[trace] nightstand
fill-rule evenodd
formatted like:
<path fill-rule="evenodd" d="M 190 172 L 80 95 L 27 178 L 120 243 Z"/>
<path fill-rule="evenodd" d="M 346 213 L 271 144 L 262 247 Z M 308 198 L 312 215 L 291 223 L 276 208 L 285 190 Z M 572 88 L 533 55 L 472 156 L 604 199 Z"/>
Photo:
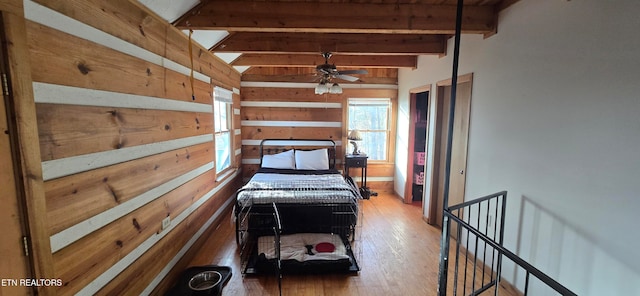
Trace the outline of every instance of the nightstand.
<path fill-rule="evenodd" d="M 362 197 L 368 200 L 371 195 L 377 195 L 377 193 L 373 192 L 366 186 L 367 180 L 367 164 L 368 156 L 365 154 L 345 154 L 344 171 L 346 176 L 349 176 L 349 172 L 351 168 L 361 168 L 361 176 L 362 178 L 360 190 Z"/>

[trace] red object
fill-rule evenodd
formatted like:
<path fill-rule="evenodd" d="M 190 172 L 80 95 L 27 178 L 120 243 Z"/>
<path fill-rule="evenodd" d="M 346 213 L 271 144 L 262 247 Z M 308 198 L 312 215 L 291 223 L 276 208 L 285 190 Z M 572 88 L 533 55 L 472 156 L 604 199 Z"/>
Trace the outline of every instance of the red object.
<path fill-rule="evenodd" d="M 316 251 L 322 253 L 327 253 L 335 251 L 335 245 L 331 243 L 327 242 L 321 242 L 323 243 L 318 243 L 315 247 Z"/>
<path fill-rule="evenodd" d="M 415 152 L 414 157 L 414 161 L 415 161 L 417 165 L 424 165 L 425 163 L 425 152 Z"/>

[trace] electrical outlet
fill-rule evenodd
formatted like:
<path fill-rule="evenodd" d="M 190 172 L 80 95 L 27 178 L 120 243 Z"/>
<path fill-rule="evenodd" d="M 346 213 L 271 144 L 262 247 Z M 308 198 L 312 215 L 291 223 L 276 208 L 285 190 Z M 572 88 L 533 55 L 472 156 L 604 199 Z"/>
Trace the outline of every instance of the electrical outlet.
<path fill-rule="evenodd" d="M 169 227 L 171 223 L 171 219 L 170 216 L 168 216 L 162 220 L 162 230 L 164 230 Z"/>

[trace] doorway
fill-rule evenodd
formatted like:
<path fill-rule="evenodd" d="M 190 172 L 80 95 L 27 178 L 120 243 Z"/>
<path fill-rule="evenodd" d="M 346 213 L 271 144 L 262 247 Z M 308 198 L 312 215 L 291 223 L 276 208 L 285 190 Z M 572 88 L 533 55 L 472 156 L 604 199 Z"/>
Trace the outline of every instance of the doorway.
<path fill-rule="evenodd" d="M 405 186 L 404 203 L 422 203 L 424 199 L 425 162 L 426 158 L 426 148 L 428 124 L 428 111 L 430 86 L 423 87 L 410 90 L 409 131 L 407 154 L 407 177 Z"/>
<path fill-rule="evenodd" d="M 428 174 L 428 189 L 429 202 L 426 213 L 428 224 L 442 226 L 442 216 L 444 195 L 445 168 L 447 144 L 449 113 L 449 109 L 451 102 L 451 92 L 452 80 L 448 79 L 437 83 L 436 88 L 435 110 L 434 119 L 429 122 L 433 125 L 434 136 L 428 140 L 433 142 L 433 155 L 430 159 L 431 163 Z M 473 74 L 468 74 L 458 77 L 456 100 L 454 118 L 450 177 L 449 190 L 449 205 L 461 203 L 464 201 L 468 138 Z"/>

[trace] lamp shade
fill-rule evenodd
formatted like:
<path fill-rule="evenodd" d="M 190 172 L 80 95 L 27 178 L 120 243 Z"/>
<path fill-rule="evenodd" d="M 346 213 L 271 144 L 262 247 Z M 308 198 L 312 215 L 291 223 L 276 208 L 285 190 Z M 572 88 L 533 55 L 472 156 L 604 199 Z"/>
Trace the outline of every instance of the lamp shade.
<path fill-rule="evenodd" d="M 338 83 L 335 83 L 330 87 L 329 92 L 329 93 L 334 94 L 341 94 L 342 92 L 342 88 Z"/>
<path fill-rule="evenodd" d="M 353 130 L 349 133 L 348 138 L 350 140 L 359 141 L 363 140 L 363 138 L 361 134 L 358 130 Z"/>
<path fill-rule="evenodd" d="M 315 88 L 315 94 L 323 94 L 328 92 L 329 91 L 328 87 L 325 82 L 320 82 Z"/>

